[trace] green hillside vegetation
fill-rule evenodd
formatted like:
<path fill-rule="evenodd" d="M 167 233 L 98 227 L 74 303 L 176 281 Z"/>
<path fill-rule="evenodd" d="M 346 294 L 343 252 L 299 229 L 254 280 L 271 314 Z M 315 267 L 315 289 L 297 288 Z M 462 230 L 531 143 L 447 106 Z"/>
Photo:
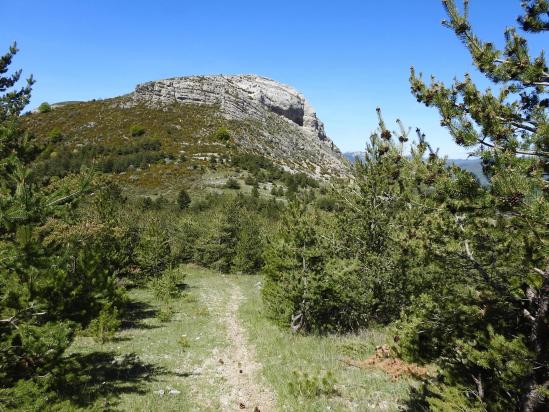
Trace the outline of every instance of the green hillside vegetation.
<path fill-rule="evenodd" d="M 296 174 L 283 171 L 280 165 L 262 155 L 248 151 L 237 143 L 235 137 L 243 133 L 258 133 L 253 122 L 227 121 L 220 116 L 215 106 L 185 104 L 159 109 L 139 105 L 125 108 L 125 97 L 112 99 L 64 104 L 46 112 L 30 113 L 21 118 L 21 123 L 41 148 L 41 154 L 35 164 L 35 174 L 48 182 L 51 177 L 60 177 L 79 172 L 82 166 L 92 167 L 97 171 L 112 175 L 114 181 L 143 193 L 161 189 L 173 192 L 178 184 L 193 187 L 216 186 L 208 182 L 237 173 L 234 177 L 246 177 L 240 171 L 248 171 L 261 182 L 280 182 L 290 187 L 292 193 L 300 187 L 318 187 L 318 183 L 303 172 Z"/>
<path fill-rule="evenodd" d="M 124 97 L 83 103 L 71 103 L 24 115 L 34 80 L 17 89 L 21 74 L 10 67 L 17 49 L 14 44 L 0 61 L 0 410 L 38 411 L 115 410 L 281 410 L 544 411 L 549 406 L 549 133 L 546 92 L 549 76 L 544 56 L 529 57 L 526 40 L 508 28 L 504 51 L 476 37 L 467 18 L 467 1 L 461 13 L 453 0 L 444 0 L 449 20 L 444 23 L 463 41 L 479 71 L 498 86 L 499 97 L 493 90 L 480 91 L 468 75 L 448 86 L 432 77 L 430 85 L 412 68 L 410 82 L 416 100 L 436 109 L 455 142 L 479 155 L 489 185 L 483 185 L 475 175 L 439 157 L 419 128 L 414 135 L 397 119 L 397 131 L 392 131 L 378 109 L 379 128 L 368 139 L 365 160 L 354 163 L 349 181 L 316 181 L 304 170 L 291 174 L 282 160 L 269 158 L 239 146 L 237 137 L 258 125 L 219 118 L 215 107 L 184 105 L 163 110 L 142 106 L 124 107 Z M 533 33 L 549 30 L 547 0 L 535 0 L 523 3 L 520 27 Z"/>

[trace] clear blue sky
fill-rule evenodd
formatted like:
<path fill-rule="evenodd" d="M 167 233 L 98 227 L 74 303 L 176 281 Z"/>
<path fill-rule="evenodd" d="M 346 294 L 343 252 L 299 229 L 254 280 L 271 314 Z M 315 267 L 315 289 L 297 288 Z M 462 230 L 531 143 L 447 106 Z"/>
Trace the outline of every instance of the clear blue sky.
<path fill-rule="evenodd" d="M 130 1 L 101 0 L 87 1 L 65 0 L 0 1 L 3 16 L 0 28 L 0 47 L 3 51 L 15 39 L 21 51 L 13 64 L 37 78 L 31 107 L 43 101 L 85 100 L 109 97 L 131 92 L 137 83 L 169 77 L 197 74 L 227 74 L 256 73 L 292 85 L 307 97 L 325 124 L 328 133 L 343 151 L 361 150 L 368 135 L 376 126 L 375 107 L 381 106 L 388 122 L 400 117 L 407 125 L 424 129 L 433 145 L 451 157 L 465 157 L 465 152 L 452 143 L 446 131 L 440 127 L 437 112 L 417 103 L 409 91 L 409 67 L 413 65 L 427 75 L 434 74 L 446 81 L 474 70 L 464 48 L 451 32 L 439 24 L 445 16 L 440 0 L 286 1 L 186 1 L 182 0 Z M 471 0 L 471 20 L 481 37 L 502 45 L 504 27 L 513 24 L 520 11 L 519 0 Z M 545 38 L 538 35 L 533 46 L 539 50 Z"/>

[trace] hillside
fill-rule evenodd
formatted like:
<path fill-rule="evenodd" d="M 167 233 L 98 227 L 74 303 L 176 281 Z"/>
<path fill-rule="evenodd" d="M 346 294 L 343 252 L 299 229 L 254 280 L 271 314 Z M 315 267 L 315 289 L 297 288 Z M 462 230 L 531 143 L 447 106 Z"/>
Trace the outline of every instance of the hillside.
<path fill-rule="evenodd" d="M 324 127 L 305 98 L 293 88 L 262 77 L 248 75 L 244 76 L 200 76 L 169 79 L 138 85 L 133 93 L 109 99 L 53 104 L 51 111 L 31 113 L 24 117 L 24 125 L 47 149 L 40 159 L 39 173 L 44 176 L 60 176 L 70 171 L 78 171 L 82 164 L 94 164 L 97 170 L 111 174 L 123 185 L 144 190 L 159 188 L 166 189 L 183 184 L 196 187 L 219 187 L 228 176 L 243 178 L 242 169 L 264 169 L 265 173 L 276 171 L 274 180 L 285 174 L 303 174 L 318 181 L 346 175 L 347 166 L 338 149 L 324 132 Z"/>

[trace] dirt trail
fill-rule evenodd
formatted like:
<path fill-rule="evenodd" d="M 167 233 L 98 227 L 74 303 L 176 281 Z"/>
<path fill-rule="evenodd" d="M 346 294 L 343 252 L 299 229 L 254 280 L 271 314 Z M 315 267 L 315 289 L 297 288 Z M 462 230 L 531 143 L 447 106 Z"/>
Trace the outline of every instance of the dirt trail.
<path fill-rule="evenodd" d="M 228 346 L 221 350 L 214 350 L 212 358 L 205 362 L 211 367 L 212 363 L 216 364 L 217 371 L 224 379 L 224 386 L 220 393 L 220 404 L 223 411 L 241 411 L 270 412 L 275 411 L 275 396 L 261 375 L 262 365 L 255 359 L 255 349 L 248 342 L 245 331 L 238 318 L 238 312 L 240 305 L 244 298 L 240 289 L 233 281 L 227 278 L 227 289 L 228 297 L 226 305 L 220 312 L 221 322 L 226 327 Z"/>

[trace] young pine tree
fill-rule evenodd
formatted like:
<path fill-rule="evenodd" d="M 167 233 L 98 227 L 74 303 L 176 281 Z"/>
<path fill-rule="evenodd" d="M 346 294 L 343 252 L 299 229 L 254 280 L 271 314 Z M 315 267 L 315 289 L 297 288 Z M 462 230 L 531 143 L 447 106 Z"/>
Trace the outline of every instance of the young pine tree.
<path fill-rule="evenodd" d="M 72 331 L 68 322 L 64 322 L 55 303 L 48 300 L 48 296 L 66 272 L 64 259 L 41 242 L 39 228 L 48 216 L 60 212 L 58 202 L 52 202 L 31 183 L 29 171 L 25 164 L 31 151 L 28 136 L 20 129 L 18 121 L 21 112 L 29 101 L 33 82 L 32 77 L 27 80 L 26 85 L 19 89 L 14 89 L 21 76 L 21 70 L 6 76 L 17 49 L 15 43 L 6 54 L 0 58 L 0 147 L 0 389 L 0 405 L 8 401 L 9 391 L 5 399 L 3 393 L 22 379 L 29 379 L 39 374 L 54 370 L 64 350 L 71 341 Z"/>
<path fill-rule="evenodd" d="M 47 398 L 46 403 L 53 403 L 52 386 L 63 379 L 63 353 L 71 342 L 76 326 L 85 327 L 116 294 L 117 289 L 109 262 L 106 264 L 101 253 L 101 243 L 87 244 L 84 236 L 57 236 L 55 226 L 71 219 L 75 202 L 87 187 L 89 179 L 78 178 L 74 182 L 58 183 L 58 187 L 42 188 L 34 181 L 30 168 L 33 155 L 37 153 L 26 133 L 20 128 L 19 115 L 29 100 L 33 81 L 31 77 L 21 89 L 15 88 L 22 72 L 6 75 L 16 50 L 15 44 L 0 60 L 0 409 L 13 407 L 26 410 L 34 408 L 40 398 Z"/>
<path fill-rule="evenodd" d="M 182 189 L 178 194 L 177 203 L 180 210 L 184 210 L 188 208 L 190 206 L 191 200 L 190 196 L 186 190 Z"/>

